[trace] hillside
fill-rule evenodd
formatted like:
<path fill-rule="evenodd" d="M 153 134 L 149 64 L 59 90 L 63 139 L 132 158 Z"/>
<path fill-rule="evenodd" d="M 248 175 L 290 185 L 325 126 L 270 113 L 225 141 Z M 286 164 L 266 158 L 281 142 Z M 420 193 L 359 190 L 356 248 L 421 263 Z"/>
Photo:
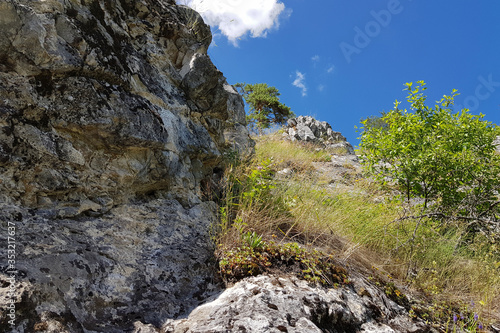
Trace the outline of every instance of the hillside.
<path fill-rule="evenodd" d="M 274 327 L 285 332 L 497 332 L 499 317 L 500 284 L 497 259 L 473 250 L 482 245 L 480 239 L 468 245 L 471 251 L 456 251 L 457 234 L 439 234 L 432 223 L 417 229 L 418 222 L 402 218 L 411 213 L 411 207 L 394 197 L 394 191 L 377 185 L 363 170 L 358 158 L 340 133 L 332 131 L 330 125 L 306 116 L 289 121 L 288 127 L 273 134 L 256 137 L 255 156 L 249 160 L 228 159 L 229 166 L 223 186 L 226 190 L 221 206 L 221 220 L 215 234 L 220 271 L 229 288 L 215 299 L 194 310 L 188 318 L 168 322 L 166 332 L 209 332 L 231 327 L 231 331 L 272 332 Z"/>

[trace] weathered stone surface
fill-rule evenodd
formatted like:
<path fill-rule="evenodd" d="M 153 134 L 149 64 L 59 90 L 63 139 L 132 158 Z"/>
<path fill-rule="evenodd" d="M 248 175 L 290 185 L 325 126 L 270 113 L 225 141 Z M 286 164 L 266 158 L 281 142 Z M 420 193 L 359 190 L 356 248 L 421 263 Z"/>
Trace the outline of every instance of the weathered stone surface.
<path fill-rule="evenodd" d="M 227 108 L 229 112 L 229 119 L 231 120 L 226 122 L 227 125 L 224 132 L 225 141 L 231 144 L 228 148 L 241 154 L 246 155 L 253 153 L 255 144 L 252 140 L 248 140 L 248 131 L 246 125 L 246 116 L 244 108 L 244 103 L 242 98 L 233 86 L 227 84 L 223 87 L 228 91 L 230 97 L 227 102 Z"/>
<path fill-rule="evenodd" d="M 250 332 L 295 332 L 299 333 L 342 332 L 430 332 L 433 331 L 421 322 L 413 322 L 408 318 L 404 309 L 389 299 L 382 293 L 361 280 L 356 281 L 353 288 L 326 289 L 312 287 L 302 280 L 263 275 L 242 280 L 211 301 L 197 308 L 185 319 L 167 321 L 160 332 L 165 333 Z M 358 295 L 360 288 L 365 288 L 364 296 Z"/>
<path fill-rule="evenodd" d="M 240 96 L 227 85 L 223 76 L 210 61 L 205 52 L 211 40 L 210 32 L 197 13 L 186 7 L 173 6 L 163 1 L 125 1 L 113 3 L 103 1 L 81 2 L 48 1 L 38 2 L 9 0 L 1 4 L 0 34 L 5 47 L 0 48 L 0 142 L 0 162 L 13 165 L 19 163 L 18 172 L 3 178 L 0 184 L 4 201 L 8 195 L 27 204 L 35 204 L 40 196 L 58 200 L 78 186 L 81 197 L 95 198 L 111 191 L 123 200 L 138 194 L 167 189 L 185 203 L 196 203 L 196 192 L 202 179 L 208 176 L 220 159 L 220 151 L 226 144 L 223 132 L 231 132 L 234 123 L 242 124 L 241 115 L 244 111 Z M 59 160 L 64 162 L 50 179 L 58 179 L 56 192 L 37 180 L 45 165 L 55 165 Z M 239 126 L 238 146 L 250 147 L 248 133 Z M 4 187 L 24 189 L 16 194 Z M 228 111 L 228 105 L 235 105 L 235 109 Z M 5 178 L 18 179 L 15 184 Z M 240 117 L 231 119 L 236 113 Z"/>
<path fill-rule="evenodd" d="M 286 128 L 285 136 L 293 141 L 298 140 L 298 141 L 313 142 L 332 149 L 337 149 L 340 151 L 344 151 L 348 154 L 354 154 L 354 150 L 352 146 L 340 132 L 333 131 L 331 125 L 326 122 L 321 122 L 309 116 L 299 116 L 299 117 L 288 120 Z"/>
<path fill-rule="evenodd" d="M 171 0 L 43 0 L 5 0 L 0 2 L 0 219 L 2 231 L 15 224 L 16 262 L 9 268 L 7 246 L 1 247 L 0 331 L 11 330 L 5 306 L 13 299 L 17 302 L 15 332 L 120 332 L 133 329 L 133 322 L 138 320 L 159 326 L 166 320 L 186 313 L 220 287 L 214 281 L 212 253 L 208 232 L 217 210 L 214 204 L 202 202 L 204 186 L 221 172 L 220 163 L 224 152 L 233 146 L 243 152 L 253 147 L 245 125 L 243 101 L 211 62 L 206 52 L 211 40 L 210 30 L 198 13 Z M 15 293 L 9 295 L 9 278 L 13 273 L 16 281 Z M 1 233 L 2 244 L 8 235 Z"/>
<path fill-rule="evenodd" d="M 212 254 L 208 233 L 209 227 L 216 219 L 213 203 L 203 203 L 190 208 L 183 208 L 176 200 L 156 199 L 145 201 L 138 201 L 115 207 L 101 217 L 92 217 L 93 210 L 80 213 L 79 217 L 57 218 L 62 212 L 50 210 L 27 211 L 14 206 L 4 206 L 0 218 L 1 223 L 18 220 L 16 250 L 20 255 L 16 264 L 17 276 L 23 287 L 17 289 L 21 302 L 17 304 L 17 323 L 28 332 L 38 322 L 45 322 L 44 317 L 68 324 L 69 332 L 89 331 L 106 332 L 121 332 L 138 320 L 160 326 L 168 318 L 174 318 L 186 312 L 221 287 L 213 281 Z M 10 286 L 7 274 L 0 274 L 4 295 Z"/>

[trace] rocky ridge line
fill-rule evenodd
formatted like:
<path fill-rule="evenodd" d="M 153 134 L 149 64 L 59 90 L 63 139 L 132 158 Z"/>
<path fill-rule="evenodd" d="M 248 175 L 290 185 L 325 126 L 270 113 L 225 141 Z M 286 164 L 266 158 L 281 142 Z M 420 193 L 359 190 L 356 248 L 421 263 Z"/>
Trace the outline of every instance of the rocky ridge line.
<path fill-rule="evenodd" d="M 288 119 L 285 129 L 284 137 L 294 141 L 300 141 L 314 143 L 316 144 L 332 150 L 338 149 L 343 154 L 354 155 L 354 150 L 352 146 L 340 132 L 333 131 L 331 125 L 324 121 L 322 122 L 317 120 L 310 116 L 300 116 L 289 120 Z"/>

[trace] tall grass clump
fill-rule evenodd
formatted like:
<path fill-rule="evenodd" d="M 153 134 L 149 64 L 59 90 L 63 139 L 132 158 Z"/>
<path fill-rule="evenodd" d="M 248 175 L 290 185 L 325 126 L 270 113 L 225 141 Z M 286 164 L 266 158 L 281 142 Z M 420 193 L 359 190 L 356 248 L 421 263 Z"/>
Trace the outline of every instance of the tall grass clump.
<path fill-rule="evenodd" d="M 286 198 L 279 194 L 280 183 L 276 177 L 276 164 L 272 158 L 260 159 L 256 158 L 245 163 L 238 161 L 229 163 L 224 180 L 225 193 L 220 201 L 220 224 L 214 228 L 214 239 L 217 245 L 216 255 L 219 260 L 220 271 L 223 278 L 228 281 L 233 281 L 244 277 L 267 272 L 279 271 L 294 274 L 311 282 L 335 286 L 349 283 L 347 273 L 343 267 L 339 266 L 330 253 L 306 246 L 306 244 L 286 235 L 286 230 L 290 230 L 294 223 L 294 218 Z"/>

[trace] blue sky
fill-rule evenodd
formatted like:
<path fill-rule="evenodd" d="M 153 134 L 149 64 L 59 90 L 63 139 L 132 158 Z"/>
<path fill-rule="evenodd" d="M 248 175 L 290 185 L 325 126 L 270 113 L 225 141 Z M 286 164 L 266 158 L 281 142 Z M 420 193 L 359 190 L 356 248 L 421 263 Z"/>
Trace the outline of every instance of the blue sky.
<path fill-rule="evenodd" d="M 500 0 L 467 1 L 452 0 L 365 0 L 361 1 L 331 0 L 178 0 L 197 9 L 212 27 L 214 39 L 209 51 L 212 61 L 224 74 L 231 85 L 239 82 L 254 83 L 266 83 L 279 89 L 282 102 L 290 107 L 298 115 L 309 115 L 330 123 L 334 130 L 340 131 L 354 145 L 358 144 L 358 134 L 355 129 L 361 119 L 392 108 L 395 99 L 404 100 L 406 92 L 402 91 L 404 82 L 423 80 L 427 83 L 428 104 L 433 103 L 456 88 L 460 94 L 456 99 L 456 105 L 468 107 L 473 114 L 483 113 L 488 121 L 500 124 Z"/>

